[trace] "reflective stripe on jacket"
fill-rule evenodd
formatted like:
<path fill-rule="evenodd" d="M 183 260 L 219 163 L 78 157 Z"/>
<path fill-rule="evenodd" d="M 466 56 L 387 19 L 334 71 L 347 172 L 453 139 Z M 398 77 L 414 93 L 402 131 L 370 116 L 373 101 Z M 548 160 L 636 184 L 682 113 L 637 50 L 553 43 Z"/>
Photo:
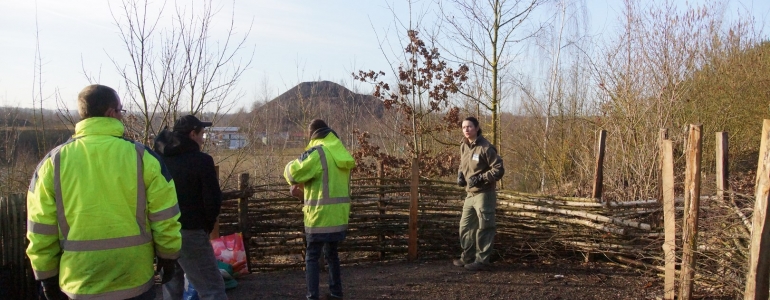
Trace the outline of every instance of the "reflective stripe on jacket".
<path fill-rule="evenodd" d="M 336 134 L 329 133 L 325 137 L 312 139 L 303 154 L 298 158 L 288 163 L 285 168 L 284 176 L 290 184 L 304 184 L 304 204 L 303 208 L 305 231 L 309 241 L 331 241 L 344 239 L 344 234 L 347 230 L 350 208 L 350 172 L 355 166 L 355 161 L 336 136 Z"/>
<path fill-rule="evenodd" d="M 29 244 L 27 252 L 37 280 L 59 275 L 61 289 L 72 299 L 123 299 L 138 296 L 153 287 L 153 256 L 173 259 L 178 257 L 181 244 L 179 213 L 173 181 L 154 153 L 141 144 L 120 138 L 124 131 L 122 123 L 115 118 L 95 117 L 80 121 L 76 126 L 76 133 L 70 141 L 53 149 L 39 164 L 31 181 L 27 199 Z"/>

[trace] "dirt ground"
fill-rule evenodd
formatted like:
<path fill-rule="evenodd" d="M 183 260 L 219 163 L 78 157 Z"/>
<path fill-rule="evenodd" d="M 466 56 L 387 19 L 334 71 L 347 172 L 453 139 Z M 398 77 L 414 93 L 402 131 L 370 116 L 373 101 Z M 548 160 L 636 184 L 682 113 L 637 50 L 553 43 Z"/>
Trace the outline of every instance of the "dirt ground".
<path fill-rule="evenodd" d="M 392 263 L 343 266 L 342 276 L 345 299 L 613 299 L 655 299 L 662 296 L 662 280 L 604 262 L 583 263 L 577 260 L 542 260 L 523 262 L 496 262 L 490 271 L 471 272 L 455 266 L 448 260 Z M 228 291 L 229 299 L 304 299 L 305 291 L 304 270 L 290 270 L 274 272 L 249 274 L 240 278 L 238 287 Z M 321 295 L 327 294 L 326 273 L 321 273 Z"/>

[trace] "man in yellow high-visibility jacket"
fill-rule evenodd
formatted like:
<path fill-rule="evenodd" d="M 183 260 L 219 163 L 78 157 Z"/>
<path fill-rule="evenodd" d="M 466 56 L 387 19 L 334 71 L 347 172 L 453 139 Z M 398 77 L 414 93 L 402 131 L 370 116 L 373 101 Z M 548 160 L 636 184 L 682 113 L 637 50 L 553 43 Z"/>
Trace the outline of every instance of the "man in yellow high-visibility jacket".
<path fill-rule="evenodd" d="M 322 250 L 329 266 L 329 294 L 327 299 L 342 298 L 342 286 L 340 272 L 340 263 L 337 250 L 338 242 L 345 240 L 350 208 L 350 172 L 355 166 L 355 160 L 345 148 L 335 132 L 322 120 L 316 119 L 309 124 L 308 130 L 310 141 L 304 153 L 286 165 L 284 175 L 288 183 L 292 185 L 292 195 L 301 196 L 299 186 L 303 187 L 302 195 L 304 200 L 303 208 L 305 232 L 307 242 L 306 263 L 307 299 L 319 299 L 319 270 L 318 261 Z"/>
<path fill-rule="evenodd" d="M 175 189 L 171 176 L 154 153 L 143 145 L 123 138 L 124 127 L 121 121 L 125 111 L 116 92 L 111 88 L 101 85 L 89 85 L 78 94 L 78 109 L 82 120 L 76 124 L 75 133 L 70 140 L 50 151 L 39 164 L 32 178 L 27 196 L 29 245 L 27 251 L 36 279 L 41 280 L 46 298 L 57 299 L 67 297 L 74 299 L 155 299 L 153 262 L 157 255 L 158 268 L 173 268 L 181 246 L 179 215 Z M 167 269 L 165 273 L 174 273 Z"/>

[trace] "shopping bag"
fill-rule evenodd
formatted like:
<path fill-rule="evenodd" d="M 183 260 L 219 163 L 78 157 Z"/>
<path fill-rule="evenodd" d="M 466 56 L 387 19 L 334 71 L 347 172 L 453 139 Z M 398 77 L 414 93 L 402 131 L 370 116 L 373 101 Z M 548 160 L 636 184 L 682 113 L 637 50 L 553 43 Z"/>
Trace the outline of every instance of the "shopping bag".
<path fill-rule="evenodd" d="M 231 265 L 236 274 L 248 274 L 248 268 L 245 249 L 241 232 L 224 236 L 211 240 L 211 242 L 216 258 L 220 261 Z"/>
<path fill-rule="evenodd" d="M 185 273 L 184 280 L 184 285 L 183 300 L 200 300 L 197 290 L 194 287 L 188 280 L 186 275 Z"/>

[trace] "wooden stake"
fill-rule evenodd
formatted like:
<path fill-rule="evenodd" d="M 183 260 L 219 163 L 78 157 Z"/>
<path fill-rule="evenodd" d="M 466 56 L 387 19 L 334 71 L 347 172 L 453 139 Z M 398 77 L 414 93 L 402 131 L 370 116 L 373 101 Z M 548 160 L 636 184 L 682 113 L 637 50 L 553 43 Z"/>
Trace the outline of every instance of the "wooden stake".
<path fill-rule="evenodd" d="M 663 165 L 664 153 L 663 142 L 668 139 L 668 129 L 662 127 L 659 132 L 658 146 L 659 151 L 658 160 L 658 187 L 656 199 L 662 208 L 664 204 L 663 191 L 663 180 L 662 176 L 664 167 Z M 651 219 L 657 221 L 653 224 L 657 227 L 664 227 L 665 219 L 663 214 L 655 212 L 651 217 Z"/>
<path fill-rule="evenodd" d="M 702 125 L 695 125 L 691 124 L 689 128 L 686 157 L 685 184 L 685 200 L 684 221 L 682 238 L 683 242 L 683 249 L 680 282 L 680 288 L 679 299 L 684 300 L 691 300 L 693 283 L 695 261 L 694 252 L 697 247 L 697 233 L 699 209 L 700 188 L 702 148 Z"/>
<path fill-rule="evenodd" d="M 663 202 L 664 224 L 665 239 L 663 246 L 665 266 L 664 295 L 664 299 L 669 300 L 674 300 L 676 292 L 675 288 L 676 266 L 676 225 L 675 214 L 676 216 L 674 185 L 674 166 L 672 141 L 668 140 L 663 140 L 660 145 L 661 161 L 661 189 Z"/>
<path fill-rule="evenodd" d="M 718 200 L 724 200 L 724 192 L 729 189 L 729 185 L 728 181 L 729 177 L 728 160 L 728 132 L 717 132 L 716 135 L 716 186 L 717 189 L 716 194 Z"/>
<path fill-rule="evenodd" d="M 238 199 L 238 214 L 239 228 L 242 234 L 246 256 L 247 265 L 246 269 L 250 271 L 249 265 L 251 264 L 249 251 L 250 231 L 251 225 L 248 216 L 248 195 Z M 245 193 L 249 188 L 249 173 L 240 173 L 238 181 L 240 191 L 245 194 Z"/>
<path fill-rule="evenodd" d="M 385 214 L 384 192 L 384 188 L 380 188 L 380 192 L 378 196 L 377 205 L 380 216 Z M 385 186 L 384 179 L 384 165 L 382 161 L 378 161 L 378 170 L 379 186 Z M 381 230 L 378 233 L 378 241 L 380 246 L 384 245 L 385 236 Z M 386 251 L 385 253 L 384 249 L 379 252 L 379 259 L 381 260 L 385 259 Z M 382 224 L 381 218 L 377 221 Z"/>
<path fill-rule="evenodd" d="M 662 174 L 658 181 L 658 192 L 657 199 L 662 206 L 663 202 L 663 184 L 662 179 L 664 159 L 664 154 L 663 142 L 668 139 L 668 129 L 662 127 L 659 131 L 659 135 L 658 144 L 660 152 L 658 156 L 659 160 L 658 161 L 658 174 Z"/>
<path fill-rule="evenodd" d="M 601 202 L 602 195 L 603 191 L 603 164 L 605 151 L 606 139 L 606 130 L 600 130 L 599 135 L 597 140 L 595 172 L 592 196 L 596 201 Z M 584 262 L 591 262 L 595 260 L 595 254 L 591 252 L 584 252 Z"/>
<path fill-rule="evenodd" d="M 603 166 L 604 156 L 605 152 L 606 130 L 599 130 L 599 136 L 597 141 L 596 156 L 596 160 L 594 181 L 593 188 L 592 197 L 600 201 L 601 201 L 603 189 Z"/>
<path fill-rule="evenodd" d="M 749 263 L 744 294 L 744 299 L 768 299 L 770 276 L 770 225 L 767 224 L 768 220 L 768 201 L 770 197 L 770 157 L 768 157 L 768 139 L 770 139 L 770 120 L 764 119 L 763 124 L 757 173 L 757 179 L 755 191 L 755 203 L 752 224 L 751 240 L 749 250 Z"/>
<path fill-rule="evenodd" d="M 419 161 L 417 158 L 413 158 L 412 163 L 411 193 L 410 205 L 409 224 L 408 257 L 409 262 L 417 259 L 417 224 L 418 212 L 419 180 Z"/>

